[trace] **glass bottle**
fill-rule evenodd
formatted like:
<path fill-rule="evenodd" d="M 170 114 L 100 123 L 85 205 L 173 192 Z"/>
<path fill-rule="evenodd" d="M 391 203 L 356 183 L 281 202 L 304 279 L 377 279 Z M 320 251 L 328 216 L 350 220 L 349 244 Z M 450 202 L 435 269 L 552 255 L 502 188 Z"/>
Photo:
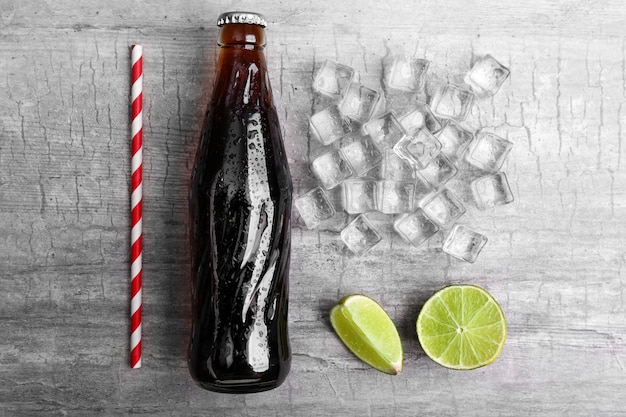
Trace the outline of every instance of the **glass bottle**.
<path fill-rule="evenodd" d="M 192 326 L 188 357 L 189 370 L 194 380 L 205 389 L 221 392 L 256 392 L 275 388 L 283 382 L 290 368 L 290 349 L 287 327 L 289 262 L 290 258 L 290 221 L 292 198 L 292 184 L 277 114 L 273 102 L 264 53 L 266 21 L 260 14 L 246 12 L 228 12 L 218 18 L 220 29 L 216 79 L 192 174 L 190 197 L 192 264 Z"/>

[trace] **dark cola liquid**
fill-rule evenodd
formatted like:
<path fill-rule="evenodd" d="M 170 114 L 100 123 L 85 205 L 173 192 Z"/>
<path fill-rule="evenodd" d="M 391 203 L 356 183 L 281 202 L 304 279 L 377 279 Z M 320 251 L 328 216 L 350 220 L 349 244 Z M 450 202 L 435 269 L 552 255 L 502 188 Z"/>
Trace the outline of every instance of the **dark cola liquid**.
<path fill-rule="evenodd" d="M 290 253 L 290 222 L 292 187 L 278 119 L 273 105 L 262 49 L 236 46 L 222 45 L 218 62 L 218 76 L 197 155 L 192 179 L 190 209 L 192 224 L 192 331 L 188 360 L 190 372 L 195 381 L 205 389 L 222 392 L 254 392 L 274 388 L 284 381 L 290 366 L 290 350 L 287 331 L 288 277 Z M 263 29 L 248 25 L 226 25 L 222 30 L 235 26 L 242 26 L 241 30 Z"/>

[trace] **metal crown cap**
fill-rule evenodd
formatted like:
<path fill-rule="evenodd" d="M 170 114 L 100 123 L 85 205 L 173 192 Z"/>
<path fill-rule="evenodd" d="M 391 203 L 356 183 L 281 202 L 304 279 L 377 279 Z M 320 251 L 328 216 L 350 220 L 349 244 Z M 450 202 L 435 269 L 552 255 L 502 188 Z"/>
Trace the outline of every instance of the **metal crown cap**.
<path fill-rule="evenodd" d="M 258 25 L 262 27 L 267 27 L 267 22 L 264 16 L 258 13 L 248 12 L 234 11 L 230 12 L 222 13 L 219 17 L 217 21 L 217 26 L 220 27 L 226 24 L 247 24 Z"/>

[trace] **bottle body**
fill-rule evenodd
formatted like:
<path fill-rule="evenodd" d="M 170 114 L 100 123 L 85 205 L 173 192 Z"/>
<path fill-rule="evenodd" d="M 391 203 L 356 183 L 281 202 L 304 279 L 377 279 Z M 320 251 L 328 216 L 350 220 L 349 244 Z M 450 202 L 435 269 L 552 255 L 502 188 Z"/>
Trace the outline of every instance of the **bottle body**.
<path fill-rule="evenodd" d="M 198 151 L 192 177 L 190 205 L 192 250 L 192 329 L 188 360 L 190 372 L 195 381 L 205 389 L 222 392 L 255 392 L 274 388 L 284 381 L 290 367 L 290 351 L 287 328 L 289 260 L 290 256 L 290 224 L 292 185 L 277 114 L 272 99 L 263 51 L 264 38 L 261 27 L 248 24 L 229 24 L 222 27 L 220 35 L 220 52 L 217 65 L 218 73 Z"/>

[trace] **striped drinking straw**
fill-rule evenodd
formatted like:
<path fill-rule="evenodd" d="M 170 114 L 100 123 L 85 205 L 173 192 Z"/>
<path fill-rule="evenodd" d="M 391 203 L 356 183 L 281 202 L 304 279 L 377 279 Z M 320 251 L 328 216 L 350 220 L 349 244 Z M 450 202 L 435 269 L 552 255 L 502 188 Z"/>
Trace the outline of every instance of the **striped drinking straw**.
<path fill-rule="evenodd" d="M 141 338 L 142 308 L 142 80 L 143 76 L 142 61 L 142 45 L 133 45 L 131 51 L 132 72 L 131 101 L 131 135 L 132 139 L 131 146 L 132 151 L 131 168 L 131 272 L 131 309 L 130 364 L 131 368 L 141 368 L 142 343 Z"/>

